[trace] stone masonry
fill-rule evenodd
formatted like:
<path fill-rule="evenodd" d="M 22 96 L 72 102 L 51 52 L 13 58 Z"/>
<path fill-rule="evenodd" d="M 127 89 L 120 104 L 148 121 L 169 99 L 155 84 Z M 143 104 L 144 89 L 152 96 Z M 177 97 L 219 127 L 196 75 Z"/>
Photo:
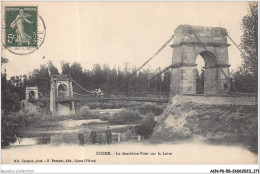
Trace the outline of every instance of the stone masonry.
<path fill-rule="evenodd" d="M 32 98 L 37 99 L 39 98 L 39 94 L 38 96 L 39 90 L 37 86 L 31 87 L 26 86 L 25 100 L 27 101 Z"/>
<path fill-rule="evenodd" d="M 50 111 L 54 114 L 56 114 L 60 116 L 71 115 L 75 115 L 75 107 L 73 97 L 73 92 L 72 81 L 71 81 L 69 76 L 65 75 L 55 75 L 51 76 L 50 96 Z M 63 90 L 58 90 L 61 89 Z"/>
<path fill-rule="evenodd" d="M 185 25 L 180 25 L 175 29 L 174 33 L 174 37 L 173 44 L 170 46 L 173 48 L 172 65 L 172 70 L 170 92 L 170 98 L 177 94 L 196 94 L 196 66 L 195 62 L 198 55 L 202 56 L 205 62 L 204 94 L 219 94 L 228 93 L 230 90 L 230 83 L 229 79 L 225 77 L 219 69 L 221 66 L 229 78 L 229 71 L 228 48 L 230 46 L 227 42 L 227 33 L 226 29 L 219 27 L 204 27 Z M 199 39 L 195 36 L 197 35 Z"/>

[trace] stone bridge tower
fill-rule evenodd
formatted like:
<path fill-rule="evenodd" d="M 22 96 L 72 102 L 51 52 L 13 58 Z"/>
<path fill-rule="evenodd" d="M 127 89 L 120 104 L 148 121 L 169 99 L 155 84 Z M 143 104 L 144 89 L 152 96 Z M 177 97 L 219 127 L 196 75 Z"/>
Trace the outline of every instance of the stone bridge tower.
<path fill-rule="evenodd" d="M 53 75 L 51 76 L 50 95 L 50 111 L 54 114 L 65 116 L 66 115 L 74 115 L 75 113 L 75 108 L 73 95 L 73 91 L 72 82 L 69 75 Z"/>
<path fill-rule="evenodd" d="M 38 99 L 39 97 L 39 90 L 37 86 L 31 87 L 26 86 L 26 88 L 25 93 L 26 91 L 25 96 L 25 100 L 27 101 L 31 99 L 33 100 L 34 99 Z"/>
<path fill-rule="evenodd" d="M 228 47 L 230 46 L 227 42 L 227 33 L 226 29 L 219 27 L 204 27 L 185 25 L 180 25 L 175 29 L 174 33 L 174 37 L 173 44 L 170 46 L 173 48 L 172 63 L 172 71 L 170 89 L 170 98 L 177 94 L 196 94 L 196 66 L 195 62 L 198 55 L 202 56 L 205 62 L 204 94 L 215 94 L 228 93 L 230 90 L 229 72 Z M 221 70 L 225 72 L 226 76 L 224 74 Z"/>

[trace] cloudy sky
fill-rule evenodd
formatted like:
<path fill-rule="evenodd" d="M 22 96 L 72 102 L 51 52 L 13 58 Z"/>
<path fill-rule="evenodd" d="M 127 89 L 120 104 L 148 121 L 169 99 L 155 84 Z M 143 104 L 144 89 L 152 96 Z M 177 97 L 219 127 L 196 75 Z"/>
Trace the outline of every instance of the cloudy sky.
<path fill-rule="evenodd" d="M 236 43 L 240 43 L 240 38 L 242 34 L 241 27 L 242 17 L 248 13 L 248 2 L 36 2 L 29 2 L 25 3 L 16 1 L 16 5 L 37 5 L 40 16 L 44 19 L 46 26 L 46 37 L 42 46 L 32 54 L 21 56 L 11 53 L 7 50 L 2 50 L 2 56 L 9 59 L 9 63 L 6 66 L 8 76 L 18 75 L 30 72 L 48 60 L 52 60 L 55 65 L 60 69 L 60 61 L 71 62 L 80 62 L 85 69 L 91 69 L 95 63 L 111 65 L 109 67 L 120 66 L 129 63 L 130 67 L 134 65 L 139 66 L 157 51 L 173 34 L 175 29 L 178 25 L 185 24 L 201 26 L 222 27 L 226 28 L 229 34 Z M 168 46 L 148 65 L 153 68 L 159 66 L 163 68 L 171 63 L 171 48 Z M 235 69 L 241 62 L 240 53 L 232 43 L 229 49 L 229 60 L 231 65 L 231 69 Z M 13 5 L 8 1 L 6 5 Z M 46 56 L 44 61 L 43 56 Z"/>

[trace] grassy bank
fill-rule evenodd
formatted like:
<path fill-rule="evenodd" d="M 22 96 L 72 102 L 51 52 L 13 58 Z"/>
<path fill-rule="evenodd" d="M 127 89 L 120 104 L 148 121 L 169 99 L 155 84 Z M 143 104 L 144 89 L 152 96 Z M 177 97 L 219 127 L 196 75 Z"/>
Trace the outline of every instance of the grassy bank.
<path fill-rule="evenodd" d="M 48 129 L 59 126 L 59 117 L 53 116 L 50 112 L 45 109 L 39 108 L 36 109 L 38 110 L 26 109 L 20 110 L 19 112 L 15 112 L 7 113 L 2 112 L 1 119 L 2 126 L 1 129 L 1 140 L 2 146 L 7 146 L 11 143 L 12 143 L 16 141 L 15 137 L 19 137 L 21 133 L 21 129 L 25 129 L 25 128 L 34 130 L 36 129 L 43 128 Z"/>
<path fill-rule="evenodd" d="M 243 146 L 247 148 L 251 151 L 255 153 L 258 151 L 257 146 L 257 125 L 258 121 L 257 112 L 257 106 L 249 106 L 227 105 L 207 105 L 191 103 L 187 103 L 180 105 L 172 105 L 167 107 L 162 115 L 162 118 L 156 126 L 151 138 L 151 141 L 157 143 L 170 141 L 172 142 L 189 141 L 195 138 L 198 138 L 203 141 L 207 143 L 214 144 L 237 145 Z"/>

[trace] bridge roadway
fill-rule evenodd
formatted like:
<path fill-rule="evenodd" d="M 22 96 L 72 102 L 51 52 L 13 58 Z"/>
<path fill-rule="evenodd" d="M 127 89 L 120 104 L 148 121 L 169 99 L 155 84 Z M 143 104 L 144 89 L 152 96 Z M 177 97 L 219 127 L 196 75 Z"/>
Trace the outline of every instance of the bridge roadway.
<path fill-rule="evenodd" d="M 168 103 L 169 98 L 156 98 L 138 97 L 110 97 L 112 98 L 106 97 L 81 97 L 83 98 L 75 97 L 68 97 L 64 98 L 58 98 L 54 101 L 59 102 L 76 101 L 80 101 L 82 100 L 90 102 L 98 101 L 99 102 L 117 101 L 132 101 L 149 102 L 166 103 Z M 36 101 L 43 102 L 49 102 L 49 98 L 40 98 L 38 99 L 30 99 L 27 101 L 32 102 L 38 102 Z"/>

